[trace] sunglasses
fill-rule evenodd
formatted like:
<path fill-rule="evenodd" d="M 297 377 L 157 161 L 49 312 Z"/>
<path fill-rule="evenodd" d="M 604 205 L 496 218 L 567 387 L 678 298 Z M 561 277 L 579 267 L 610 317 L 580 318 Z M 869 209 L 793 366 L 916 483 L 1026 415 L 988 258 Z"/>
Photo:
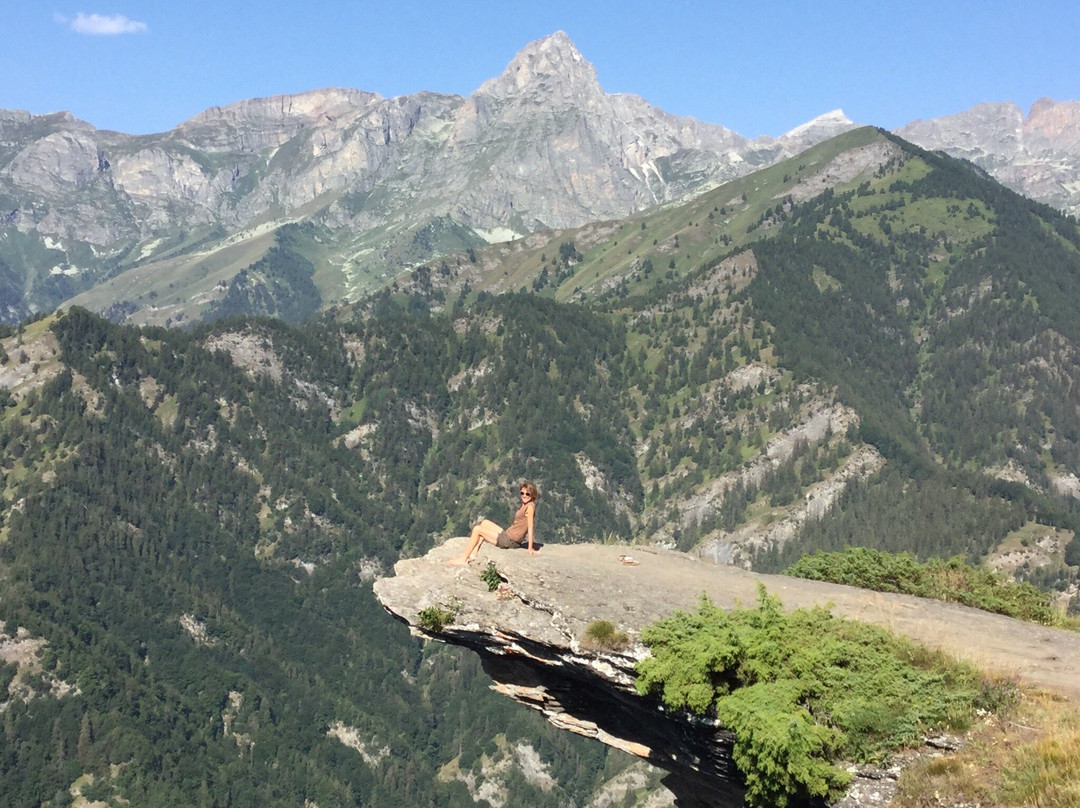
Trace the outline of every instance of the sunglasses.
<path fill-rule="evenodd" d="M 531 499 L 531 494 L 528 493 L 530 492 L 525 491 L 521 491 L 519 496 L 526 497 L 530 497 Z"/>

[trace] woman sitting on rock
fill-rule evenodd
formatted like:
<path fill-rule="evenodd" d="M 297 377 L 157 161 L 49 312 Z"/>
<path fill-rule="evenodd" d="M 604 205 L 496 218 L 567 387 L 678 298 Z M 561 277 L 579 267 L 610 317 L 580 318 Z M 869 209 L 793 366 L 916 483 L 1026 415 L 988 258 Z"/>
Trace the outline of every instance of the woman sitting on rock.
<path fill-rule="evenodd" d="M 463 554 L 446 562 L 452 566 L 464 566 L 471 562 L 481 545 L 485 541 L 503 549 L 520 548 L 526 536 L 528 540 L 527 550 L 531 555 L 539 552 L 534 546 L 534 521 L 538 491 L 535 483 L 523 482 L 520 487 L 521 506 L 517 511 L 510 526 L 506 529 L 486 518 L 472 528 L 469 541 Z"/>

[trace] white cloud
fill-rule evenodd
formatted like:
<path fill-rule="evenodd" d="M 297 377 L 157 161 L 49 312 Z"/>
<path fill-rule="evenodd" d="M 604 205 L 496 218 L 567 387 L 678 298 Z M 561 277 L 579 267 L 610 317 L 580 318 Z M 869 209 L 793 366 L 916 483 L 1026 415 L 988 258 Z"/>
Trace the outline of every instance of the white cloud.
<path fill-rule="evenodd" d="M 129 19 L 122 15 L 103 15 L 94 13 L 88 14 L 79 11 L 73 18 L 58 13 L 54 15 L 54 21 L 67 26 L 76 33 L 93 36 L 109 36 L 144 32 L 148 30 L 146 23 Z"/>

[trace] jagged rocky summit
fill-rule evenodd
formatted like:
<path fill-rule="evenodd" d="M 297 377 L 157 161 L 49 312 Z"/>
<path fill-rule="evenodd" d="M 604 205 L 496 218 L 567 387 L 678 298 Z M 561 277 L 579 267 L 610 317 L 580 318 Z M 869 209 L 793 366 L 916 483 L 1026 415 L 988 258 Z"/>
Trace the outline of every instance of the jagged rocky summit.
<path fill-rule="evenodd" d="M 198 250 L 208 255 L 257 238 L 285 224 L 309 220 L 323 229 L 348 298 L 370 288 L 371 278 L 395 274 L 439 254 L 522 236 L 540 229 L 577 227 L 587 222 L 620 218 L 658 204 L 680 200 L 793 154 L 855 126 L 840 113 L 830 113 L 786 136 L 748 139 L 719 125 L 667 114 L 637 96 L 604 93 L 595 70 L 562 31 L 525 46 L 503 72 L 466 97 L 425 91 L 392 99 L 358 90 L 332 88 L 213 107 L 165 133 L 137 136 L 101 130 L 66 113 L 42 115 L 0 110 L 0 231 L 14 234 L 9 252 L 0 240 L 0 306 L 13 314 L 51 307 L 129 268 L 150 265 L 149 271 L 175 272 L 155 263 Z M 237 260 L 236 272 L 262 254 L 256 251 L 239 259 L 228 253 L 207 265 Z M 3 263 L 15 268 L 6 292 Z M 22 288 L 33 289 L 33 301 L 18 300 Z"/>
<path fill-rule="evenodd" d="M 306 222 L 318 229 L 326 300 L 358 300 L 404 270 L 444 255 L 545 230 L 618 219 L 663 204 L 686 200 L 856 127 L 840 110 L 830 111 L 782 135 L 749 139 L 723 126 L 669 114 L 635 95 L 605 93 L 595 70 L 561 30 L 526 46 L 503 71 L 466 97 L 427 91 L 389 99 L 363 90 L 334 88 L 243 101 L 207 110 L 165 133 L 137 135 L 101 130 L 64 112 L 39 115 L 20 110 L 0 110 L 0 319 L 11 322 L 72 300 L 120 318 L 139 308 L 142 322 L 169 322 L 174 312 L 192 316 L 224 284 L 267 252 L 279 227 Z M 960 115 L 912 124 L 899 132 L 918 144 L 971 158 L 1007 186 L 1075 214 L 1080 207 L 1080 102 L 1037 102 L 1026 121 L 1013 105 L 982 105 Z"/>
<path fill-rule="evenodd" d="M 924 148 L 942 151 L 971 161 L 985 170 L 1001 183 L 1026 196 L 1044 202 L 1074 215 L 1080 214 L 1080 101 L 1055 102 L 1047 97 L 1033 103 L 1027 118 L 1015 103 L 983 103 L 963 112 L 926 121 L 917 120 L 897 130 L 897 134 Z"/>
<path fill-rule="evenodd" d="M 541 712 L 555 725 L 636 755 L 669 772 L 665 782 L 681 806 L 741 805 L 739 781 L 730 759 L 730 734 L 709 720 L 665 710 L 656 698 L 640 696 L 634 688 L 634 666 L 648 651 L 638 640 L 642 628 L 675 611 L 694 609 L 703 594 L 720 607 L 754 606 L 761 584 L 789 609 L 827 604 L 835 615 L 874 623 L 994 671 L 1016 674 L 1024 681 L 1080 699 L 1080 649 L 1074 635 L 953 604 L 781 576 L 763 575 L 658 548 L 592 544 L 548 545 L 535 557 L 520 551 L 485 550 L 469 567 L 448 567 L 445 562 L 461 552 L 466 538 L 454 538 L 419 557 L 397 562 L 394 576 L 375 581 L 374 592 L 385 608 L 420 635 L 469 648 L 478 654 L 497 691 Z M 595 620 L 609 620 L 632 638 L 631 646 L 620 652 L 593 650 L 584 641 L 586 627 Z M 845 806 L 881 805 L 889 789 L 889 775 L 876 772 L 868 779 L 857 778 Z M 421 611 L 441 607 L 455 616 L 443 626 L 422 622 Z M 491 559 L 504 583 L 494 592 L 480 576 Z"/>
<path fill-rule="evenodd" d="M 312 202 L 327 209 L 327 220 L 357 229 L 415 218 L 449 217 L 492 240 L 528 233 L 538 227 L 570 227 L 598 219 L 619 217 L 753 170 L 855 126 L 836 112 L 801 127 L 793 137 L 747 139 L 719 125 L 669 115 L 636 96 L 603 92 L 594 69 L 562 31 L 527 45 L 503 71 L 467 97 L 427 92 L 387 99 L 370 92 L 334 88 L 246 101 L 209 109 L 163 134 L 136 136 L 100 130 L 67 114 L 31 115 L 22 111 L 0 111 L 0 189 L 18 202 L 6 217 L 20 229 L 89 242 L 101 248 L 127 240 L 140 241 L 176 228 L 216 224 L 232 230 L 268 212 L 288 217 Z"/>

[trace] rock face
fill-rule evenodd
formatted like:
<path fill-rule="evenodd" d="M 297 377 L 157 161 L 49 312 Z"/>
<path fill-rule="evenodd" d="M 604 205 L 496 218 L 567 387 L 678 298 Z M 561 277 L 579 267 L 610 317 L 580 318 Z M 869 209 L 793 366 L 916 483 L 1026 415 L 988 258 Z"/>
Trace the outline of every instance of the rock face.
<path fill-rule="evenodd" d="M 100 130 L 65 113 L 36 115 L 0 109 L 0 276 L 8 269 L 15 275 L 0 295 L 0 311 L 8 321 L 57 305 L 125 270 L 253 235 L 291 221 L 314 219 L 336 242 L 346 298 L 368 289 L 363 280 L 393 274 L 443 253 L 522 236 L 542 228 L 571 228 L 593 221 L 618 219 L 653 206 L 685 198 L 798 153 L 855 126 L 840 110 L 831 111 L 776 138 L 748 139 L 720 125 L 670 115 L 633 95 L 604 93 L 595 70 L 562 31 L 525 46 L 503 72 L 466 97 L 425 92 L 389 99 L 365 91 L 333 88 L 245 101 L 207 110 L 166 133 L 138 136 Z M 911 124 L 899 133 L 928 148 L 941 148 L 979 163 L 1008 186 L 1073 213 L 1080 207 L 1080 103 L 1036 102 L 1027 121 L 1013 104 L 986 104 L 955 116 Z"/>
<path fill-rule="evenodd" d="M 710 721 L 665 710 L 656 698 L 639 696 L 633 686 L 635 664 L 648 650 L 637 641 L 642 628 L 679 609 L 693 609 L 704 592 L 719 607 L 753 606 L 761 583 L 788 608 L 830 604 L 835 615 L 872 622 L 995 671 L 1013 673 L 1029 683 L 1080 698 L 1080 649 L 1074 635 L 955 605 L 779 576 L 760 575 L 659 549 L 604 545 L 546 545 L 538 555 L 484 548 L 478 561 L 467 567 L 446 567 L 445 561 L 460 553 L 466 539 L 457 537 L 432 550 L 426 556 L 397 562 L 394 577 L 376 580 L 373 590 L 386 609 L 423 636 L 468 647 L 479 654 L 496 690 L 541 712 L 555 725 L 630 752 L 669 772 L 665 782 L 681 806 L 733 806 L 741 804 L 739 782 L 730 762 L 730 735 Z M 594 620 L 609 620 L 631 636 L 631 646 L 619 653 L 590 650 L 583 642 L 586 627 Z M 442 627 L 421 626 L 420 612 L 431 607 L 450 609 L 454 618 Z M 479 576 L 488 560 L 493 560 L 505 584 L 493 593 Z M 882 792 L 882 783 L 864 789 L 857 783 L 853 793 Z M 844 805 L 855 806 L 879 803 L 849 799 Z"/>
<path fill-rule="evenodd" d="M 1055 102 L 1047 97 L 1034 102 L 1026 120 L 1019 107 L 1011 103 L 993 103 L 981 104 L 958 114 L 925 121 L 918 120 L 897 130 L 897 134 L 924 148 L 943 150 L 951 155 L 968 159 L 986 170 L 998 181 L 1020 193 L 1076 215 L 1080 215 L 1080 101 Z"/>
<path fill-rule="evenodd" d="M 778 139 L 748 140 L 723 127 L 668 115 L 634 96 L 604 94 L 593 67 L 562 31 L 526 46 L 499 77 L 487 81 L 469 98 L 425 93 L 391 99 L 360 91 L 331 88 L 297 95 L 248 100 L 207 110 L 163 135 L 135 137 L 100 131 L 67 115 L 35 116 L 19 111 L 1 113 L 0 182 L 21 198 L 41 197 L 67 210 L 54 221 L 21 215 L 18 224 L 52 235 L 92 240 L 89 218 L 114 218 L 119 210 L 105 208 L 92 217 L 71 209 L 66 195 L 96 183 L 99 192 L 120 191 L 117 201 L 133 207 L 140 238 L 152 235 L 165 225 L 164 212 L 188 227 L 212 220 L 232 228 L 275 206 L 288 211 L 309 203 L 328 191 L 368 192 L 382 186 L 394 200 L 364 211 L 375 220 L 413 206 L 419 194 L 429 215 L 447 215 L 486 232 L 506 228 L 520 236 L 538 226 L 561 228 L 626 214 L 752 170 L 854 126 L 837 111 Z"/>
<path fill-rule="evenodd" d="M 377 230 L 371 245 L 356 246 L 357 261 L 397 270 L 438 250 L 430 234 L 461 229 L 452 247 L 511 239 L 542 227 L 563 228 L 627 215 L 659 203 L 676 200 L 792 154 L 855 125 L 833 112 L 787 136 L 750 141 L 723 127 L 669 115 L 634 96 L 605 94 L 592 67 L 562 31 L 526 46 L 503 72 L 466 98 L 427 92 L 389 99 L 358 90 L 332 89 L 246 101 L 205 111 L 167 133 L 137 137 L 99 130 L 64 113 L 40 116 L 20 111 L 0 111 L 0 225 L 39 240 L 43 253 L 28 270 L 46 274 L 75 264 L 83 270 L 76 288 L 87 288 L 118 268 L 155 259 L 201 233 L 237 232 L 255 220 L 262 222 L 314 217 L 333 231 L 357 237 Z"/>

